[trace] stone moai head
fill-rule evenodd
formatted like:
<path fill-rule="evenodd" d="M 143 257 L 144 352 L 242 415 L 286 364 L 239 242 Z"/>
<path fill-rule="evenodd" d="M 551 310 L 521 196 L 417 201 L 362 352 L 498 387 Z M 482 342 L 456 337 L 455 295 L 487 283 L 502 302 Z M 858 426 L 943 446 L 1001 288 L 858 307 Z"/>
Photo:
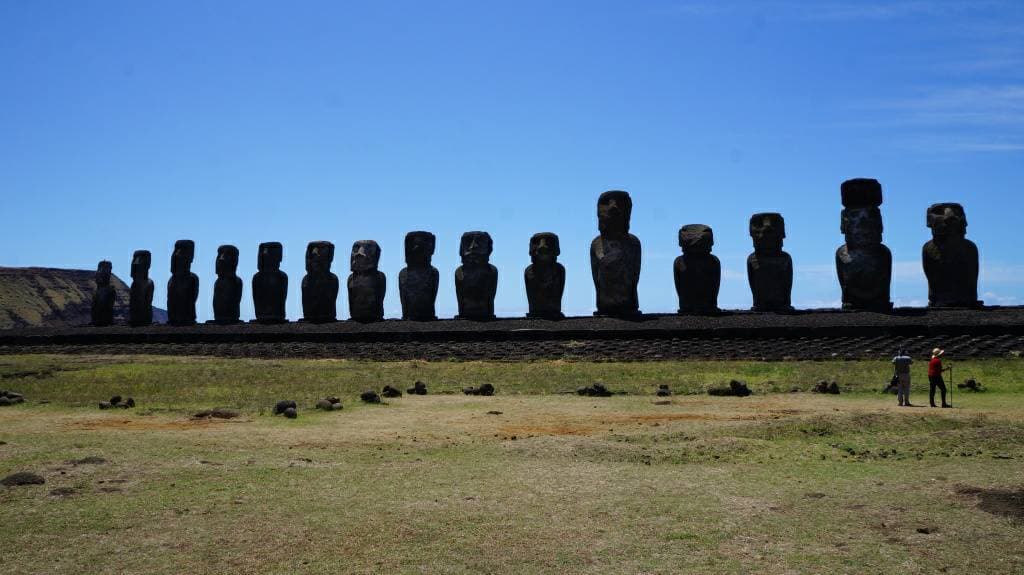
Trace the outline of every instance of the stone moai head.
<path fill-rule="evenodd" d="M 111 282 L 112 268 L 112 262 L 105 260 L 99 262 L 97 268 L 95 276 L 95 281 L 98 287 L 103 286 L 109 286 Z"/>
<path fill-rule="evenodd" d="M 308 274 L 329 273 L 334 256 L 334 246 L 331 242 L 325 241 L 313 241 L 308 244 L 306 252 L 306 270 Z"/>
<path fill-rule="evenodd" d="M 151 253 L 147 250 L 136 250 L 133 254 L 130 273 L 132 278 L 136 280 L 144 280 L 149 278 L 149 270 L 151 266 Z"/>
<path fill-rule="evenodd" d="M 533 264 L 551 264 L 556 262 L 560 252 L 559 237 L 553 233 L 545 232 L 533 235 L 530 240 L 530 246 L 529 251 Z"/>
<path fill-rule="evenodd" d="M 601 235 L 615 237 L 624 235 L 629 232 L 632 204 L 629 194 L 624 191 L 613 190 L 602 193 L 599 197 L 597 207 L 598 227 Z"/>
<path fill-rule="evenodd" d="M 882 202 L 882 191 L 880 183 L 875 179 L 858 178 L 845 181 L 841 186 L 842 202 L 844 206 L 841 218 L 841 232 L 845 235 L 847 247 L 861 247 L 876 246 L 882 243 L 883 226 L 881 213 L 879 207 Z"/>
<path fill-rule="evenodd" d="M 463 264 L 468 264 L 470 265 L 487 263 L 493 250 L 493 243 L 491 237 L 487 232 L 479 231 L 471 231 L 463 234 L 461 238 L 460 247 L 460 254 Z"/>
<path fill-rule="evenodd" d="M 239 251 L 237 247 L 232 245 L 220 245 L 218 249 L 215 265 L 215 271 L 217 276 L 222 277 L 230 277 L 236 275 L 239 257 Z"/>
<path fill-rule="evenodd" d="M 711 227 L 701 224 L 691 224 L 682 226 L 679 231 L 679 244 L 685 254 L 692 255 L 703 255 L 710 254 L 714 243 L 713 231 Z"/>
<path fill-rule="evenodd" d="M 350 268 L 352 272 L 361 272 L 377 270 L 381 253 L 381 250 L 377 242 L 373 240 L 360 240 L 353 243 L 350 260 Z"/>
<path fill-rule="evenodd" d="M 929 207 L 927 211 L 927 227 L 931 229 L 933 237 L 937 242 L 950 238 L 962 238 L 966 236 L 967 221 L 963 206 L 957 203 L 937 203 Z"/>
<path fill-rule="evenodd" d="M 414 231 L 408 233 L 405 237 L 405 258 L 407 265 L 418 265 L 429 266 L 435 250 L 436 242 L 435 235 L 429 232 L 423 231 Z"/>
<path fill-rule="evenodd" d="M 783 241 L 786 236 L 784 217 L 778 213 L 757 213 L 752 216 L 749 223 L 749 231 L 756 252 L 764 254 L 777 254 L 782 251 Z"/>
<path fill-rule="evenodd" d="M 172 275 L 187 274 L 191 272 L 191 268 L 194 258 L 195 243 L 191 240 L 177 240 L 175 244 L 171 259 L 171 271 Z"/>
<path fill-rule="evenodd" d="M 259 245 L 258 260 L 258 271 L 274 271 L 279 270 L 283 257 L 283 247 L 281 243 L 277 242 L 264 242 Z"/>

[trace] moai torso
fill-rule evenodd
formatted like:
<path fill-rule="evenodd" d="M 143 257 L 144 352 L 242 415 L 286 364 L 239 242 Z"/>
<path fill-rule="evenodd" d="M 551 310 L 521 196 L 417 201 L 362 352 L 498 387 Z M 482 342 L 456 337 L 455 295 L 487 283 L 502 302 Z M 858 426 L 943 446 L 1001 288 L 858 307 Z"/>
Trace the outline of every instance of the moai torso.
<path fill-rule="evenodd" d="M 602 194 L 598 201 L 598 216 L 600 235 L 592 241 L 590 250 L 592 274 L 596 293 L 596 315 L 605 315 L 617 317 L 633 317 L 639 314 L 637 289 L 641 266 L 641 242 L 628 231 L 632 205 L 628 192 L 610 191 Z"/>
<path fill-rule="evenodd" d="M 181 326 L 194 324 L 196 319 L 196 305 L 199 288 L 199 280 L 197 275 L 191 272 L 191 267 L 194 257 L 194 243 L 190 240 L 180 240 L 175 243 L 175 247 L 171 262 L 171 277 L 168 282 L 167 291 L 167 303 L 168 323 L 172 325 Z"/>
<path fill-rule="evenodd" d="M 112 263 L 108 261 L 100 261 L 98 266 L 95 278 L 96 289 L 93 295 L 91 309 L 91 324 L 97 326 L 108 326 L 114 323 L 114 306 L 116 298 L 116 291 L 111 284 Z"/>
<path fill-rule="evenodd" d="M 283 246 L 277 242 L 267 242 L 259 244 L 258 269 L 252 280 L 252 289 L 256 321 L 262 323 L 278 323 L 286 321 L 286 303 L 288 287 L 288 276 L 279 268 L 283 258 Z"/>
<path fill-rule="evenodd" d="M 710 227 L 700 224 L 684 225 L 679 232 L 679 242 L 684 254 L 676 258 L 673 269 L 676 289 L 679 302 L 679 313 L 714 313 L 718 311 L 717 299 L 720 287 L 721 269 L 719 258 L 710 253 L 713 245 L 713 233 Z"/>
<path fill-rule="evenodd" d="M 962 206 L 954 203 L 933 204 L 927 211 L 927 224 L 932 231 L 933 239 L 924 244 L 922 251 L 922 263 L 929 287 L 929 307 L 977 307 L 983 304 L 978 300 L 977 287 L 979 271 L 979 253 L 976 245 L 965 237 L 967 222 Z"/>
<path fill-rule="evenodd" d="M 436 240 L 434 234 L 423 231 L 415 231 L 407 234 L 405 240 L 405 254 L 407 266 L 399 273 L 399 289 L 402 308 L 402 318 L 406 320 L 428 321 L 437 319 L 435 305 L 439 282 L 439 271 L 430 264 L 435 250 Z"/>
<path fill-rule="evenodd" d="M 753 215 L 750 221 L 750 233 L 756 250 L 748 256 L 747 263 L 748 280 L 752 294 L 754 311 L 792 311 L 791 296 L 793 277 L 793 266 L 791 256 L 781 249 L 785 235 L 784 221 L 780 213 L 762 213 Z"/>
<path fill-rule="evenodd" d="M 531 237 L 530 250 L 532 264 L 525 269 L 524 275 L 529 307 L 528 317 L 551 319 L 559 319 L 564 318 L 561 307 L 565 281 L 565 268 L 555 260 L 560 253 L 558 236 L 552 233 L 539 233 Z"/>
<path fill-rule="evenodd" d="M 854 310 L 891 311 L 890 293 L 892 266 L 892 254 L 882 242 L 883 225 L 879 207 L 882 202 L 881 186 L 877 181 L 868 179 L 855 179 L 844 182 L 842 186 L 843 205 L 841 229 L 847 242 L 836 251 L 837 276 L 841 287 L 843 308 Z"/>
<path fill-rule="evenodd" d="M 153 316 L 152 305 L 154 290 L 154 284 L 148 275 L 151 263 L 151 255 L 149 251 L 139 250 L 133 254 L 131 269 L 132 283 L 130 287 L 129 302 L 129 323 L 133 326 L 141 326 L 153 324 Z"/>
<path fill-rule="evenodd" d="M 492 240 L 487 232 L 468 232 L 462 235 L 460 250 L 463 264 L 456 269 L 455 280 L 459 312 L 457 319 L 484 320 L 495 319 L 494 302 L 498 279 L 498 271 L 488 260 L 493 248 Z"/>
<path fill-rule="evenodd" d="M 354 243 L 351 255 L 351 273 L 347 282 L 349 305 L 351 319 L 361 322 L 371 322 L 382 321 L 384 316 L 383 306 L 386 289 L 386 276 L 378 269 L 380 254 L 380 246 L 373 240 L 362 240 Z"/>
<path fill-rule="evenodd" d="M 223 245 L 218 248 L 218 254 L 216 262 L 216 273 L 218 277 L 214 286 L 213 306 L 214 310 L 214 323 L 238 323 L 240 316 L 240 303 L 242 296 L 243 282 L 237 275 L 237 268 L 239 253 L 235 246 Z"/>
<path fill-rule="evenodd" d="M 333 261 L 334 247 L 331 242 L 310 242 L 307 248 L 306 259 L 306 267 L 307 273 L 302 282 L 302 293 L 304 320 L 313 323 L 323 323 L 336 321 L 336 302 L 339 289 L 339 281 L 336 275 L 330 272 L 330 266 Z"/>

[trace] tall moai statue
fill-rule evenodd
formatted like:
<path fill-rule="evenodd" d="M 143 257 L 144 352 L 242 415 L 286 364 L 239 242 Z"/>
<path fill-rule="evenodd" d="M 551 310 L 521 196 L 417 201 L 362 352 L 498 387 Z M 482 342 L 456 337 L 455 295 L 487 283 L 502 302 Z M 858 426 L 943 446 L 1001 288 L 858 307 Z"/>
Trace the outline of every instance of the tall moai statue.
<path fill-rule="evenodd" d="M 111 261 L 99 261 L 95 277 L 96 289 L 93 294 L 91 305 L 91 325 L 98 326 L 108 326 L 114 323 L 114 306 L 116 298 L 116 289 L 111 285 L 112 265 Z"/>
<path fill-rule="evenodd" d="M 721 268 L 719 259 L 711 253 L 714 242 L 713 231 L 711 227 L 701 224 L 683 225 L 679 231 L 679 244 L 683 253 L 674 262 L 673 269 L 676 289 L 679 301 L 679 313 L 711 314 L 719 312 L 717 301 L 720 288 Z"/>
<path fill-rule="evenodd" d="M 979 307 L 984 303 L 978 300 L 977 285 L 979 273 L 979 254 L 977 246 L 966 238 L 967 219 L 963 207 L 957 203 L 937 203 L 929 207 L 927 213 L 927 227 L 931 229 L 933 239 L 924 244 L 922 252 L 923 268 L 928 281 L 929 307 Z"/>
<path fill-rule="evenodd" d="M 214 313 L 214 323 L 223 324 L 239 323 L 240 319 L 240 303 L 243 291 L 243 282 L 237 275 L 237 269 L 239 257 L 239 251 L 237 247 L 232 245 L 220 245 L 218 249 L 215 265 L 215 270 L 217 277 L 214 287 L 213 303 Z"/>
<path fill-rule="evenodd" d="M 149 277 L 149 272 L 151 265 L 151 253 L 146 250 L 138 250 L 133 253 L 130 272 L 132 279 L 132 283 L 130 287 L 129 308 L 129 324 L 133 326 L 145 326 L 153 323 L 153 311 L 152 304 L 154 292 L 154 282 Z"/>
<path fill-rule="evenodd" d="M 399 273 L 399 289 L 402 308 L 402 320 L 423 321 L 436 320 L 435 304 L 439 285 L 439 271 L 430 264 L 435 251 L 436 241 L 434 234 L 424 231 L 412 231 L 405 236 L 405 258 L 407 266 Z"/>
<path fill-rule="evenodd" d="M 334 257 L 334 245 L 327 241 L 313 241 L 308 244 L 306 252 L 306 274 L 302 282 L 303 321 L 314 323 L 324 323 L 336 321 L 336 302 L 339 289 L 339 280 L 330 270 Z"/>
<path fill-rule="evenodd" d="M 252 290 L 256 323 L 286 323 L 286 303 L 288 288 L 288 275 L 279 269 L 283 259 L 283 245 L 278 242 L 264 242 L 259 245 L 258 260 L 258 270 L 252 279 Z"/>
<path fill-rule="evenodd" d="M 171 276 L 168 282 L 167 293 L 167 307 L 168 321 L 169 325 L 182 326 L 193 325 L 196 321 L 196 306 L 199 290 L 199 277 L 190 270 L 194 259 L 194 242 L 190 240 L 177 240 L 171 258 Z"/>
<path fill-rule="evenodd" d="M 378 270 L 381 250 L 377 242 L 372 240 L 355 241 L 352 247 L 350 262 L 351 273 L 347 281 L 347 285 L 350 315 L 352 320 L 359 322 L 373 322 L 382 321 L 384 317 L 384 310 L 383 306 L 386 289 L 386 275 Z"/>
<path fill-rule="evenodd" d="M 527 317 L 556 320 L 565 318 L 561 308 L 565 282 L 565 267 L 556 261 L 560 253 L 559 237 L 553 233 L 539 233 L 531 236 L 529 251 L 532 263 L 525 270 L 524 275 L 529 307 Z"/>
<path fill-rule="evenodd" d="M 460 252 L 462 263 L 455 272 L 456 292 L 459 312 L 455 319 L 465 319 L 482 321 L 495 319 L 494 304 L 498 280 L 498 269 L 489 263 L 489 258 L 493 250 L 493 242 L 488 232 L 472 231 L 463 233 L 460 244 Z"/>
<path fill-rule="evenodd" d="M 749 223 L 749 231 L 754 247 L 754 252 L 748 256 L 747 263 L 748 279 L 753 298 L 753 311 L 792 311 L 791 296 L 793 280 L 793 265 L 791 256 L 782 249 L 785 236 L 785 224 L 783 216 L 778 213 L 757 213 L 752 216 Z"/>
<path fill-rule="evenodd" d="M 632 202 L 628 192 L 615 190 L 602 193 L 598 200 L 597 207 L 598 226 L 600 235 L 592 241 L 590 252 L 592 274 L 596 292 L 596 311 L 594 315 L 630 318 L 640 315 L 637 290 L 641 266 L 641 242 L 629 232 Z"/>
<path fill-rule="evenodd" d="M 890 250 L 882 243 L 883 223 L 879 207 L 882 203 L 882 188 L 878 181 L 873 179 L 860 178 L 844 181 L 841 186 L 842 203 L 841 230 L 847 242 L 836 251 L 837 273 L 842 292 L 842 309 L 857 310 L 882 311 L 891 310 L 890 292 L 892 271 L 892 256 Z"/>

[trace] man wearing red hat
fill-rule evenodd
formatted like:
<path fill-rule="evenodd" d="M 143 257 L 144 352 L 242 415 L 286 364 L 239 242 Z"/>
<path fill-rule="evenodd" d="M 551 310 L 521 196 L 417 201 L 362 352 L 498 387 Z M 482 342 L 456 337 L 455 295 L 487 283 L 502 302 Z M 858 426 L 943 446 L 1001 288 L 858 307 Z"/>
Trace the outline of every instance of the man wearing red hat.
<path fill-rule="evenodd" d="M 931 407 L 936 407 L 935 400 L 936 387 L 941 391 L 941 403 L 942 408 L 948 408 L 952 406 L 946 403 L 946 396 L 947 390 L 943 378 L 944 371 L 941 358 L 945 351 L 939 348 L 932 349 L 932 356 L 928 365 L 929 393 L 930 403 Z"/>

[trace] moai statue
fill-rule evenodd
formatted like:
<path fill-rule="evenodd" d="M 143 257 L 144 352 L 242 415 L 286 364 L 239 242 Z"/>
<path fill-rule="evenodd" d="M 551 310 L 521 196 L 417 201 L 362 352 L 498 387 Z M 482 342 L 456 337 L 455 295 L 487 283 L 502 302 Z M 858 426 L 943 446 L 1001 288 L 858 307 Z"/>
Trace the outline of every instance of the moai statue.
<path fill-rule="evenodd" d="M 565 268 L 556 260 L 560 254 L 559 237 L 553 233 L 539 233 L 531 236 L 529 252 L 532 263 L 525 270 L 524 274 L 529 307 L 528 318 L 563 319 L 565 315 L 560 311 L 565 282 Z"/>
<path fill-rule="evenodd" d="M 847 242 L 836 251 L 837 274 L 841 288 L 843 309 L 879 311 L 887 311 L 892 309 L 890 294 L 892 267 L 892 256 L 890 250 L 882 243 L 883 223 L 879 207 L 882 203 L 882 188 L 878 181 L 873 179 L 858 178 L 845 181 L 841 186 L 843 209 L 841 219 L 841 230 Z"/>
<path fill-rule="evenodd" d="M 215 282 L 213 299 L 214 317 L 213 323 L 224 324 L 238 323 L 240 316 L 240 305 L 243 289 L 243 282 L 237 275 L 239 252 L 238 248 L 232 245 L 220 245 L 218 251 L 215 266 L 217 278 Z"/>
<path fill-rule="evenodd" d="M 315 323 L 324 323 L 336 321 L 336 301 L 339 289 L 339 280 L 330 270 L 334 255 L 334 246 L 331 242 L 323 241 L 315 241 L 308 244 L 306 252 L 306 275 L 303 279 L 302 284 L 303 321 Z"/>
<path fill-rule="evenodd" d="M 714 242 L 712 227 L 701 224 L 691 224 L 680 227 L 678 239 L 683 255 L 676 258 L 673 269 L 676 289 L 679 300 L 679 313 L 711 314 L 719 312 L 717 303 L 720 286 L 721 268 L 719 259 L 710 253 Z"/>
<path fill-rule="evenodd" d="M 112 263 L 105 260 L 99 262 L 95 276 L 96 289 L 92 296 L 91 317 L 91 324 L 95 326 L 108 326 L 114 323 L 114 306 L 116 298 L 116 289 L 111 285 Z"/>
<path fill-rule="evenodd" d="M 938 203 L 929 207 L 927 213 L 927 225 L 931 230 L 933 239 L 924 244 L 922 252 L 923 268 L 929 284 L 929 307 L 979 307 L 984 303 L 977 299 L 977 285 L 979 273 L 979 253 L 976 245 L 966 237 L 967 220 L 962 205 L 955 203 Z"/>
<path fill-rule="evenodd" d="M 749 223 L 749 233 L 753 240 L 754 252 L 747 258 L 747 267 L 748 279 L 753 298 L 753 311 L 792 311 L 791 296 L 793 277 L 793 267 L 791 255 L 782 250 L 785 233 L 785 224 L 783 216 L 778 213 L 759 213 L 752 216 Z"/>
<path fill-rule="evenodd" d="M 459 312 L 456 318 L 482 321 L 494 319 L 494 302 L 498 280 L 498 270 L 488 262 L 493 249 L 493 242 L 488 232 L 473 231 L 463 233 L 460 244 L 460 252 L 462 263 L 455 272 L 456 292 Z"/>
<path fill-rule="evenodd" d="M 133 326 L 145 326 L 153 323 L 153 310 L 152 305 L 154 290 L 154 283 L 149 277 L 149 272 L 151 265 L 151 253 L 146 250 L 138 250 L 133 253 L 130 272 L 132 279 L 132 283 L 130 287 L 129 312 L 129 324 Z"/>
<path fill-rule="evenodd" d="M 352 247 L 350 262 L 351 273 L 347 282 L 350 315 L 352 320 L 359 322 L 373 322 L 382 321 L 384 316 L 383 306 L 386 289 L 386 277 L 378 268 L 381 250 L 377 242 L 370 240 L 361 240 L 355 242 Z"/>
<path fill-rule="evenodd" d="M 597 213 L 600 235 L 592 241 L 590 251 L 591 267 L 596 293 L 596 311 L 594 315 L 632 318 L 640 315 L 637 291 L 641 267 L 641 242 L 629 232 L 632 203 L 629 194 L 624 191 L 607 191 L 598 198 Z"/>
<path fill-rule="evenodd" d="M 177 240 L 171 258 L 171 277 L 168 282 L 167 293 L 167 307 L 168 321 L 169 325 L 182 326 L 193 325 L 196 321 L 196 305 L 199 289 L 199 279 L 197 275 L 191 272 L 191 268 L 194 258 L 194 242 L 190 240 Z"/>
<path fill-rule="evenodd" d="M 401 270 L 399 277 L 399 289 L 402 308 L 402 320 L 422 321 L 436 320 L 435 304 L 439 283 L 439 271 L 430 264 L 435 250 L 436 240 L 434 234 L 424 231 L 412 231 L 405 236 L 405 256 L 407 267 Z"/>
<path fill-rule="evenodd" d="M 283 245 L 278 242 L 264 242 L 259 245 L 258 262 L 258 270 L 252 280 L 252 289 L 255 315 L 257 323 L 286 323 L 286 301 L 288 289 L 288 275 L 279 269 L 283 258 Z"/>

